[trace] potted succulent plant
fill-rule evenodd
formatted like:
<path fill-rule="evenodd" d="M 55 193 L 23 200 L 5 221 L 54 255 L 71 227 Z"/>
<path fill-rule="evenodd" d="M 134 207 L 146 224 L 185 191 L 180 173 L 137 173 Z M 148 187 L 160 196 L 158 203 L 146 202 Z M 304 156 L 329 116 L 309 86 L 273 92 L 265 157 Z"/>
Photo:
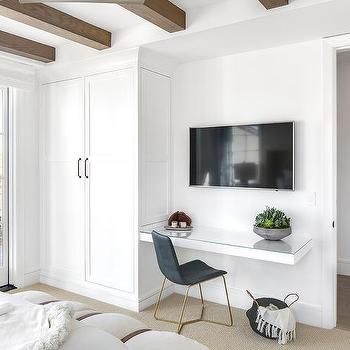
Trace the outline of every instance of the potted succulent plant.
<path fill-rule="evenodd" d="M 291 230 L 291 219 L 286 216 L 285 213 L 275 208 L 266 207 L 264 211 L 256 216 L 255 223 L 253 231 L 257 234 L 265 239 L 270 240 L 280 240 L 290 235 L 292 231 Z"/>

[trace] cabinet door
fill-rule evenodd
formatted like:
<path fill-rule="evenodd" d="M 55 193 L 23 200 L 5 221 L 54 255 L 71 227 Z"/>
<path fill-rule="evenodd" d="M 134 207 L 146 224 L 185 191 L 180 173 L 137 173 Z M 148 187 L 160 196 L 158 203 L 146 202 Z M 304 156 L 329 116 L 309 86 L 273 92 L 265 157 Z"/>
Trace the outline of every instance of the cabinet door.
<path fill-rule="evenodd" d="M 147 70 L 141 69 L 142 105 L 142 190 L 142 225 L 158 222 L 167 219 L 169 214 L 169 191 L 170 181 L 169 177 L 170 155 L 169 147 L 170 139 L 170 78 Z"/>
<path fill-rule="evenodd" d="M 43 209 L 44 217 L 43 244 L 43 269 L 61 279 L 84 279 L 84 179 L 78 177 L 78 159 L 84 157 L 84 83 L 82 78 L 68 81 L 60 82 L 47 85 L 42 88 L 43 104 L 43 113 L 42 117 L 44 140 L 44 164 L 43 168 L 44 174 Z"/>
<path fill-rule="evenodd" d="M 137 203 L 137 147 L 138 143 L 137 128 L 137 108 L 135 74 L 134 69 L 126 69 L 120 71 L 96 75 L 86 79 L 87 106 L 89 117 L 89 141 L 87 147 L 89 151 L 89 180 L 88 209 L 90 220 L 87 241 L 87 280 L 94 283 L 131 293 L 134 291 L 134 249 L 136 230 L 135 224 Z"/>

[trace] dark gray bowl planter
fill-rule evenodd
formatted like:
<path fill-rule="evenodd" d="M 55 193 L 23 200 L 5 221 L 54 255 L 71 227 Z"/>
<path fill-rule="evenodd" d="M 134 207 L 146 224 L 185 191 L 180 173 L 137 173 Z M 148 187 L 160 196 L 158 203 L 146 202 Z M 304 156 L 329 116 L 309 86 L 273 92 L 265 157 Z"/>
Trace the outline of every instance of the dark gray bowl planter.
<path fill-rule="evenodd" d="M 267 229 L 254 226 L 253 230 L 256 234 L 265 239 L 275 241 L 280 240 L 288 236 L 292 233 L 291 228 L 279 229 Z"/>

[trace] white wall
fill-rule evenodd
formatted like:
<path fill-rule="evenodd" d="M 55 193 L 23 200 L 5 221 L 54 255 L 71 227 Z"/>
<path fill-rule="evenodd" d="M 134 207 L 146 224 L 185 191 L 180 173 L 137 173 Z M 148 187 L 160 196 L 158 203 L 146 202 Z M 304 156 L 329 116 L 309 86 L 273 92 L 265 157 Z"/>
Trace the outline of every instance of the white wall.
<path fill-rule="evenodd" d="M 251 230 L 256 214 L 267 205 L 277 206 L 291 216 L 294 235 L 311 235 L 313 239 L 313 249 L 297 266 L 290 266 L 192 251 L 182 251 L 182 260 L 193 258 L 201 258 L 217 268 L 225 268 L 229 273 L 229 282 L 230 294 L 233 305 L 244 308 L 251 304 L 244 292 L 247 288 L 257 296 L 261 295 L 282 298 L 290 292 L 300 293 L 301 301 L 295 308 L 298 319 L 302 322 L 317 325 L 322 325 L 322 302 L 321 298 L 322 280 L 322 218 L 324 187 L 322 154 L 323 136 L 322 118 L 323 114 L 322 43 L 317 41 L 185 64 L 178 69 L 173 80 L 172 123 L 173 183 L 172 187 L 173 209 L 184 210 L 192 217 L 195 225 L 227 228 L 235 230 Z M 296 121 L 296 192 L 278 192 L 261 190 L 188 188 L 188 127 L 195 126 L 240 123 L 286 121 Z M 205 290 L 208 299 L 223 301 L 224 295 L 220 285 L 213 281 Z"/>
<path fill-rule="evenodd" d="M 2 54 L 0 52 L 0 84 L 3 86 L 16 88 L 23 89 L 35 89 L 35 69 L 32 67 L 23 63 L 15 62 L 5 58 L 2 58 Z"/>
<path fill-rule="evenodd" d="M 338 55 L 337 72 L 338 119 L 337 131 L 338 135 L 338 161 L 337 170 L 338 174 L 337 178 L 338 194 L 337 192 L 338 216 L 337 220 L 338 226 L 338 273 L 344 275 L 350 276 L 350 236 L 349 232 L 350 224 L 350 217 L 349 213 L 350 203 L 350 141 L 349 137 L 350 123 L 350 53 L 342 53 Z"/>
<path fill-rule="evenodd" d="M 0 85 L 11 88 L 10 108 L 11 120 L 11 134 L 10 139 L 12 151 L 12 173 L 11 178 L 13 189 L 13 195 L 12 206 L 10 211 L 12 228 L 10 228 L 10 282 L 19 287 L 39 282 L 40 256 L 39 231 L 39 155 L 38 151 L 39 147 L 38 100 L 38 94 L 35 69 L 29 65 L 0 57 Z"/>
<path fill-rule="evenodd" d="M 17 287 L 28 285 L 39 282 L 40 258 L 40 244 L 39 239 L 40 235 L 39 226 L 39 161 L 38 157 L 39 137 L 38 114 L 38 95 L 36 90 L 21 89 L 17 88 L 14 91 L 13 102 L 14 124 L 14 188 L 15 194 L 14 201 L 15 206 L 14 215 L 14 237 L 12 250 L 15 250 L 13 268 L 13 282 Z"/>

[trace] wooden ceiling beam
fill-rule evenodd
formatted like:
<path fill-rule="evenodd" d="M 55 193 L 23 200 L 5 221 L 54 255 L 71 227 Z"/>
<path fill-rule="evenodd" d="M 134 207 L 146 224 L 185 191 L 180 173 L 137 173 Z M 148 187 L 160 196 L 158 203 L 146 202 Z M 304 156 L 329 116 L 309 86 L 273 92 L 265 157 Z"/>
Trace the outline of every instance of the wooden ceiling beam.
<path fill-rule="evenodd" d="M 145 0 L 138 3 L 131 1 L 116 1 L 121 6 L 163 29 L 171 33 L 181 31 L 186 29 L 186 12 L 175 5 L 171 2 L 167 0 Z"/>
<path fill-rule="evenodd" d="M 94 3 L 113 3 L 119 5 L 150 22 L 171 33 L 184 30 L 186 29 L 186 12 L 168 0 L 19 0 L 23 3 L 32 3 L 41 2 L 45 3 L 56 2 L 71 2 Z"/>
<path fill-rule="evenodd" d="M 0 16 L 6 17 L 16 21 L 36 28 L 78 43 L 100 50 L 111 47 L 111 33 L 81 20 L 58 10 L 43 4 L 22 4 L 17 0 L 0 0 Z"/>
<path fill-rule="evenodd" d="M 6 32 L 0 31 L 0 51 L 35 60 L 42 62 L 47 63 L 55 61 L 55 48 L 47 45 L 18 36 L 11 34 Z"/>
<path fill-rule="evenodd" d="M 259 0 L 259 1 L 265 8 L 269 10 L 270 9 L 276 8 L 278 7 L 285 6 L 289 4 L 289 0 Z"/>

